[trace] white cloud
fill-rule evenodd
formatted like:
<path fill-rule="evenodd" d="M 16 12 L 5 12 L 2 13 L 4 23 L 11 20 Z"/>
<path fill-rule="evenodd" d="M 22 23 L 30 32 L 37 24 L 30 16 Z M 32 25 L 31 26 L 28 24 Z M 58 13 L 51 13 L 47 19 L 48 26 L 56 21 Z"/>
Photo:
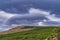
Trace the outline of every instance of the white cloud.
<path fill-rule="evenodd" d="M 13 14 L 2 11 L 0 11 L 0 21 L 3 21 L 5 25 L 5 22 L 12 17 L 18 14 Z"/>
<path fill-rule="evenodd" d="M 51 21 L 53 21 L 60 22 L 60 18 L 58 17 L 53 16 L 55 15 L 49 15 L 45 17 L 47 18 Z"/>
<path fill-rule="evenodd" d="M 44 22 L 53 21 L 53 22 L 55 21 L 55 22 L 58 22 L 58 23 L 60 22 L 60 18 L 56 17 L 56 14 L 50 14 L 51 12 L 50 11 L 44 11 L 45 10 L 35 9 L 35 8 L 31 8 L 29 9 L 29 13 L 28 14 L 24 14 L 24 15 L 23 14 L 20 14 L 20 15 L 16 15 L 20 17 L 33 17 L 33 16 L 42 16 L 43 17 L 44 16 L 45 18 L 47 18 L 47 19 L 42 20 L 42 22 L 41 21 L 39 22 L 39 20 L 37 20 L 37 22 L 39 26 L 41 24 L 41 25 L 45 25 L 45 23 Z M 24 21 L 23 22 L 24 23 Z M 41 18 L 40 19 L 41 19 Z M 47 19 L 48 19 L 48 20 Z M 32 20 L 31 21 L 32 21 Z M 26 21 L 25 21 L 26 22 Z M 29 21 L 28 21 L 29 22 Z M 39 22 L 39 23 L 38 22 Z M 21 25 L 22 25 L 22 24 Z"/>
<path fill-rule="evenodd" d="M 16 15 L 17 14 L 13 14 L 2 11 L 0 11 L 0 16 L 4 17 L 9 18 Z"/>
<path fill-rule="evenodd" d="M 35 17 L 35 16 L 41 16 L 47 18 L 47 19 L 44 19 L 42 21 L 37 20 L 36 22 L 33 22 L 30 25 L 35 25 L 35 26 L 38 25 L 38 26 L 50 26 L 50 25 L 46 24 L 48 21 L 51 21 L 51 22 L 58 22 L 59 23 L 60 22 L 60 18 L 56 17 L 56 14 L 50 14 L 50 11 L 44 11 L 45 10 L 35 9 L 35 8 L 31 8 L 31 9 L 29 9 L 29 13 L 28 14 L 27 13 L 23 15 L 23 14 L 11 14 L 11 13 L 7 13 L 3 11 L 0 11 L 0 15 L 1 15 L 1 17 L 6 18 L 5 20 L 3 20 L 4 21 L 4 24 L 3 25 L 8 21 L 8 19 L 12 18 L 13 17 L 17 16 L 21 18 L 25 17 L 25 18 L 28 17 L 29 18 L 29 17 L 33 17 L 34 16 Z M 23 20 L 23 23 L 20 23 L 20 25 L 29 25 L 29 24 L 28 24 L 29 23 L 29 21 L 25 21 Z M 13 26 L 17 26 L 17 24 L 14 24 Z M 4 29 L 4 30 L 8 30 L 8 29 Z M 0 28 L 1 30 L 3 30 Z M 47 20 L 47 19 L 49 19 Z M 33 21 L 35 21 L 33 20 Z M 40 18 L 41 19 L 41 18 Z M 32 20 L 31 20 L 32 21 Z M 21 21 L 22 22 L 22 21 Z M 28 23 L 27 22 L 28 22 Z M 23 23 L 24 23 L 24 24 Z M 26 24 L 25 23 L 26 23 Z M 53 24 L 52 24 L 53 25 Z M 3 27 L 2 28 L 3 28 Z"/>
<path fill-rule="evenodd" d="M 35 15 L 35 14 L 39 14 L 40 16 L 40 14 L 45 15 L 45 17 L 51 21 L 55 21 L 60 22 L 60 18 L 56 17 L 55 13 L 54 15 L 53 13 L 51 16 L 50 11 L 46 11 L 38 9 L 32 8 L 29 10 L 29 13 Z"/>
<path fill-rule="evenodd" d="M 50 11 L 46 11 L 38 9 L 32 8 L 29 10 L 29 14 L 36 15 L 34 14 L 39 14 L 41 17 L 41 13 L 43 17 L 43 15 L 48 19 L 50 20 L 45 20 L 44 18 L 43 22 L 41 22 L 38 23 L 38 25 L 42 26 L 46 25 L 44 22 L 51 21 L 53 21 L 54 23 L 54 21 L 59 23 L 60 22 L 60 18 L 55 16 L 57 15 L 55 14 L 50 14 Z"/>
<path fill-rule="evenodd" d="M 44 26 L 43 22 L 39 22 L 38 25 L 40 26 Z"/>
<path fill-rule="evenodd" d="M 38 9 L 32 8 L 31 9 L 30 7 L 29 12 L 28 14 L 23 14 L 25 15 L 21 14 L 17 15 L 18 16 L 22 17 L 25 16 L 27 17 L 35 15 L 36 17 L 38 13 L 38 16 L 42 16 L 43 18 L 43 16 L 47 18 L 48 19 L 50 20 L 48 20 L 44 19 L 43 22 L 51 21 L 60 22 L 60 18 L 56 17 L 55 13 L 54 15 L 53 13 L 51 16 L 50 11 L 46 11 Z M 4 13 L 2 15 L 6 17 L 10 17 L 15 16 L 15 15 L 6 13 L 5 12 L 1 12 Z M 4 14 L 6 15 L 3 15 Z M 11 16 L 9 16 L 9 15 L 10 15 Z"/>
<path fill-rule="evenodd" d="M 10 29 L 12 28 L 0 28 L 0 32 L 9 30 Z"/>
<path fill-rule="evenodd" d="M 30 15 L 31 14 L 37 14 L 48 15 L 50 14 L 50 12 L 38 9 L 32 8 L 29 10 Z"/>
<path fill-rule="evenodd" d="M 49 25 L 45 25 L 44 22 L 38 22 L 38 26 L 47 26 Z"/>
<path fill-rule="evenodd" d="M 43 22 L 47 22 L 46 18 L 45 20 L 44 18 Z"/>

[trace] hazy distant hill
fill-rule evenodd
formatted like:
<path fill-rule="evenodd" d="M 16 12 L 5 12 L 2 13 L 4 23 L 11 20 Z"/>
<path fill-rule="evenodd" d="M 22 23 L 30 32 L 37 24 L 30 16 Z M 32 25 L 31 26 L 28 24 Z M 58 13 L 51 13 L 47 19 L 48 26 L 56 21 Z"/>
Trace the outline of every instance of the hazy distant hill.
<path fill-rule="evenodd" d="M 27 27 L 23 26 L 18 26 L 16 27 L 11 29 L 3 32 L 0 32 L 0 34 L 7 34 L 11 33 L 20 32 L 30 30 L 33 28 L 31 27 L 29 27 L 25 26 Z"/>

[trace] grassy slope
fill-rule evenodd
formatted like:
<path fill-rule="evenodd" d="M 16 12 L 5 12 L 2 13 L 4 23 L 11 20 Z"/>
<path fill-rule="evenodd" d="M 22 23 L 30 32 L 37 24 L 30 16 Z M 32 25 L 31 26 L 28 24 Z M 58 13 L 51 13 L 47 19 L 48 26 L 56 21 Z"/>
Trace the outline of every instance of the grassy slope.
<path fill-rule="evenodd" d="M 58 40 L 60 40 L 60 28 L 57 29 L 58 36 Z"/>
<path fill-rule="evenodd" d="M 55 34 L 56 33 L 55 28 L 57 27 L 42 27 L 40 28 L 36 28 L 32 30 L 21 32 L 19 32 L 11 34 L 0 35 L 0 40 L 43 40 L 47 37 L 54 33 Z"/>

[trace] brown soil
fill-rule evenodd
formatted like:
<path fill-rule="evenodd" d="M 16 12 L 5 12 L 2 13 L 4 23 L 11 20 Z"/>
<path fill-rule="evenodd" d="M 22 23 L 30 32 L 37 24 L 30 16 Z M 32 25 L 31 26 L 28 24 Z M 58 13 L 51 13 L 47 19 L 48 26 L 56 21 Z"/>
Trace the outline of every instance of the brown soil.
<path fill-rule="evenodd" d="M 32 30 L 32 28 L 26 28 L 23 26 L 19 26 L 14 28 L 13 28 L 9 30 L 2 32 L 0 32 L 0 34 L 7 34 L 19 32 L 30 30 Z"/>

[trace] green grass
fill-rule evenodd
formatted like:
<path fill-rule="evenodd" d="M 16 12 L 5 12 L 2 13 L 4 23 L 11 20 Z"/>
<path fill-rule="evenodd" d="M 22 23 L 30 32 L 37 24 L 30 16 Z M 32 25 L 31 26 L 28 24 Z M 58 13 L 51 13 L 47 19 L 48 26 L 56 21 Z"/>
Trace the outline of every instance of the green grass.
<path fill-rule="evenodd" d="M 60 40 L 60 28 L 57 29 L 58 36 L 58 40 Z"/>
<path fill-rule="evenodd" d="M 44 40 L 44 39 L 52 34 L 53 34 L 57 33 L 55 29 L 56 28 L 58 27 L 39 27 L 41 28 L 36 28 L 32 30 L 21 32 L 19 32 L 11 34 L 0 35 L 0 40 Z"/>

